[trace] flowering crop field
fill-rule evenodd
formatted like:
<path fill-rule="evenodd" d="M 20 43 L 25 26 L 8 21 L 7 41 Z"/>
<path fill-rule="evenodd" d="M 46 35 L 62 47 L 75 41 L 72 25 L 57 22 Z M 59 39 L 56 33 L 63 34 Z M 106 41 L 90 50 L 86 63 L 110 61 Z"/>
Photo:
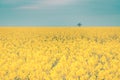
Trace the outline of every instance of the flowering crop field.
<path fill-rule="evenodd" d="M 120 80 L 120 28 L 118 27 L 102 27 L 104 28 L 98 27 L 90 27 L 92 28 L 86 27 L 78 27 L 54 28 L 56 27 L 49 28 L 45 28 L 29 27 L 31 28 L 26 27 L 22 28 L 22 27 L 15 28 L 9 27 L 5 28 L 1 27 L 0 30 L 0 80 Z"/>

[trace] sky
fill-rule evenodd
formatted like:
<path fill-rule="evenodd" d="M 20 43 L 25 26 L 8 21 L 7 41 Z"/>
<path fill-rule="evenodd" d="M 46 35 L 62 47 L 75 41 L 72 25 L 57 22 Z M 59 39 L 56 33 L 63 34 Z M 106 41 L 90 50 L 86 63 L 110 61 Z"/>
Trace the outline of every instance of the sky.
<path fill-rule="evenodd" d="M 0 26 L 75 26 L 79 23 L 80 23 L 84 26 L 120 26 L 120 0 L 0 0 Z"/>

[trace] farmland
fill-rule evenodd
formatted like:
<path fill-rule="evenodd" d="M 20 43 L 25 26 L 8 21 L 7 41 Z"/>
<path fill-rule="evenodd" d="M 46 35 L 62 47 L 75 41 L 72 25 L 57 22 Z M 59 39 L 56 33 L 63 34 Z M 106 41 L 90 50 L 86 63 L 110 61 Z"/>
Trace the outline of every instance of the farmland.
<path fill-rule="evenodd" d="M 29 27 L 31 28 L 25 27 L 24 28 L 20 27 L 16 28 L 10 27 L 6 28 L 2 27 L 0 29 L 0 80 L 119 80 L 120 78 L 120 28 L 118 27 L 103 27 L 105 28 L 100 27 L 96 28 L 96 27 L 87 28 L 79 27 L 74 28 L 74 27 L 58 28 L 52 27 L 54 28 L 45 28 Z"/>

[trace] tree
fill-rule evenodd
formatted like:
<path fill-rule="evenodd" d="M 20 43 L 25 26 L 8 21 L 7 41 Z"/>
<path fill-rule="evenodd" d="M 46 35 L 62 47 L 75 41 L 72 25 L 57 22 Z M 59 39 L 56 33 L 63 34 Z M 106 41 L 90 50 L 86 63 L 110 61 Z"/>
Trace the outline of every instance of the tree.
<path fill-rule="evenodd" d="M 81 23 L 76 24 L 80 27 L 81 25 Z"/>

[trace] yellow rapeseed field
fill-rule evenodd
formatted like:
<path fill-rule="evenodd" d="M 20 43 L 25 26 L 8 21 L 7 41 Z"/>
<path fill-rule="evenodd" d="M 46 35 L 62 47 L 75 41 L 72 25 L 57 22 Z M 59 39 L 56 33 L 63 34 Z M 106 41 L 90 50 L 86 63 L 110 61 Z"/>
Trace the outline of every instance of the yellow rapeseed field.
<path fill-rule="evenodd" d="M 120 80 L 120 28 L 118 27 L 102 27 L 104 28 L 96 27 L 90 27 L 92 28 L 86 27 L 72 27 L 58 28 L 54 27 L 48 28 L 49 27 L 43 28 L 44 27 L 39 28 L 35 27 L 23 27 L 25 28 L 19 27 L 18 28 L 12 27 L 1 27 L 0 30 L 0 80 Z"/>

